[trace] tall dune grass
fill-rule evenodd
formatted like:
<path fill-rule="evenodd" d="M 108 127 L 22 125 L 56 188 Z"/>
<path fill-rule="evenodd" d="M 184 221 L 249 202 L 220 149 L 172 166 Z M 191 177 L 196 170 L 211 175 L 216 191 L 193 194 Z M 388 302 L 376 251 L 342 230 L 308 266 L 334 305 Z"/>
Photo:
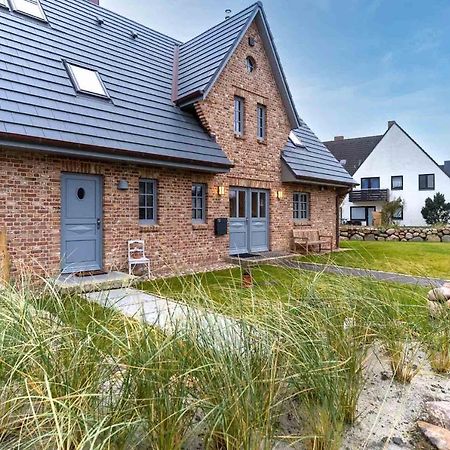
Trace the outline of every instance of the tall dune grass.
<path fill-rule="evenodd" d="M 394 292 L 369 283 L 362 289 L 350 278 L 342 278 L 341 284 L 331 289 L 324 287 L 320 275 L 311 276 L 307 281 L 293 273 L 282 283 L 275 282 L 245 290 L 236 279 L 223 286 L 223 292 L 213 292 L 194 277 L 186 281 L 180 280 L 173 294 L 187 303 L 236 317 L 239 339 L 229 341 L 230 330 L 204 328 L 193 312 L 190 320 L 166 333 L 75 296 L 60 295 L 49 286 L 33 291 L 27 285 L 0 291 L 0 447 L 28 449 L 140 449 L 171 450 L 192 448 L 200 442 L 204 449 L 272 449 L 277 440 L 297 441 L 314 449 L 339 449 L 345 428 L 357 420 L 357 402 L 365 382 L 364 371 L 367 355 L 374 342 L 382 342 L 387 348 L 397 342 L 423 342 L 432 349 L 428 333 L 431 327 L 421 300 L 406 302 Z M 279 422 L 286 411 L 296 416 L 298 433 L 287 437 Z M 395 336 L 397 323 L 401 331 Z"/>

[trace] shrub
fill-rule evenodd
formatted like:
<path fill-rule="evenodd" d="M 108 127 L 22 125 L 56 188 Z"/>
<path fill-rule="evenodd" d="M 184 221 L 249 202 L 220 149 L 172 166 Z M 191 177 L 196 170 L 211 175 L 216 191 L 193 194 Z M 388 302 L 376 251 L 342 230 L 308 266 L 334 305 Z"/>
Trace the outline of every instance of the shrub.
<path fill-rule="evenodd" d="M 381 220 L 383 226 L 388 226 L 394 223 L 395 219 L 397 215 L 398 211 L 404 208 L 404 202 L 400 197 L 392 201 L 384 203 L 381 213 Z"/>
<path fill-rule="evenodd" d="M 434 199 L 427 198 L 425 202 L 425 206 L 422 208 L 421 212 L 427 224 L 432 225 L 439 223 L 448 223 L 450 219 L 450 203 L 445 201 L 445 196 L 439 192 L 435 194 Z"/>

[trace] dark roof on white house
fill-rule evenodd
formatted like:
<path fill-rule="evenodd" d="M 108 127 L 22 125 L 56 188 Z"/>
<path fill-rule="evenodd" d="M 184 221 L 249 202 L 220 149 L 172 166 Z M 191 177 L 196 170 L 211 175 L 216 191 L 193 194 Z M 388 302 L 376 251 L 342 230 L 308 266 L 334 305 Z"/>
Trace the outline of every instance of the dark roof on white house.
<path fill-rule="evenodd" d="M 290 139 L 283 152 L 282 157 L 283 161 L 294 175 L 298 178 L 315 181 L 319 180 L 327 183 L 348 185 L 356 183 L 349 174 L 339 162 L 303 121 L 300 127 L 294 131 L 295 135 L 300 139 L 302 146 L 296 146 Z"/>
<path fill-rule="evenodd" d="M 354 174 L 382 139 L 384 135 L 378 135 L 376 136 L 369 136 L 365 137 L 344 139 L 339 137 L 332 141 L 325 141 L 324 144 L 339 162 L 342 162 L 346 170 L 352 175 Z"/>
<path fill-rule="evenodd" d="M 450 161 L 444 161 L 444 164 L 442 165 L 440 165 L 440 167 L 450 178 Z"/>
<path fill-rule="evenodd" d="M 351 178 L 345 177 L 340 166 L 298 117 L 261 3 L 255 4 L 184 44 L 180 42 L 94 4 L 89 0 L 40 0 L 49 23 L 43 22 L 0 6 L 0 146 L 99 158 L 139 162 L 145 164 L 172 166 L 219 172 L 229 170 L 232 164 L 215 140 L 201 125 L 195 115 L 179 105 L 187 106 L 190 99 L 205 98 L 251 23 L 255 21 L 259 30 L 292 126 L 302 136 L 312 155 L 299 155 L 288 145 L 283 155 L 284 160 L 298 177 L 307 176 L 312 179 L 351 183 Z M 75 92 L 64 63 L 73 64 L 97 70 L 110 97 L 106 99 Z"/>

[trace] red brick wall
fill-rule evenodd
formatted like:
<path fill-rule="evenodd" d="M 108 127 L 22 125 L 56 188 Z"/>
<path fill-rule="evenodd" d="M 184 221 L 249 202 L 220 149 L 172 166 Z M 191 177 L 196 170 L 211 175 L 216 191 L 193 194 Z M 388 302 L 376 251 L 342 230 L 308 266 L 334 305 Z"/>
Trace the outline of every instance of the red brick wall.
<path fill-rule="evenodd" d="M 103 175 L 104 187 L 104 260 L 106 269 L 125 269 L 127 265 L 127 240 L 145 238 L 148 253 L 156 269 L 167 267 L 175 270 L 218 261 L 228 254 L 228 236 L 214 237 L 214 217 L 228 217 L 228 186 L 258 187 L 270 190 L 270 250 L 285 251 L 290 248 L 290 239 L 294 223 L 292 217 L 292 192 L 299 191 L 311 193 L 311 220 L 300 225 L 318 228 L 324 233 L 336 235 L 336 192 L 331 188 L 320 189 L 316 186 L 282 184 L 280 154 L 289 135 L 290 125 L 257 30 L 254 24 L 247 34 L 256 38 L 256 47 L 249 47 L 246 35 L 206 100 L 195 106 L 235 166 L 229 174 L 217 176 L 178 170 L 140 167 L 124 164 L 90 162 L 1 149 L 0 158 L 0 176 L 5 186 L 0 192 L 0 220 L 7 225 L 10 252 L 14 271 L 27 267 L 39 273 L 58 274 L 60 263 L 60 178 L 62 172 L 86 173 Z M 140 177 L 157 179 L 158 183 L 158 224 L 154 226 L 140 226 L 138 218 L 138 181 Z M 191 218 L 191 186 L 193 182 L 208 183 L 207 218 L 206 225 L 193 225 Z M 235 138 L 233 130 L 234 95 L 245 97 L 245 134 L 243 138 Z M 267 108 L 267 138 L 265 143 L 258 143 L 256 136 L 256 103 L 264 103 Z M 253 74 L 246 73 L 245 58 L 249 55 L 253 56 L 258 66 Z M 117 184 L 121 178 L 129 181 L 129 191 L 118 191 Z M 226 185 L 226 195 L 221 197 L 216 194 L 218 185 Z M 281 200 L 276 198 L 276 192 L 281 190 L 285 194 Z"/>

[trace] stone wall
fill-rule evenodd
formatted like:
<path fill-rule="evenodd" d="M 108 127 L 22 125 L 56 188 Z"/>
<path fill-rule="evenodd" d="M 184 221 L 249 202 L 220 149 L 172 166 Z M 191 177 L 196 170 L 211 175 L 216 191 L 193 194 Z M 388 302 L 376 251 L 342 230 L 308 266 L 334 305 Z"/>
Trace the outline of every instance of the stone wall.
<path fill-rule="evenodd" d="M 340 233 L 341 240 L 370 241 L 400 241 L 405 242 L 409 241 L 414 242 L 422 242 L 426 241 L 433 242 L 450 242 L 450 225 L 448 228 L 414 227 L 382 228 L 351 226 L 341 226 Z"/>

